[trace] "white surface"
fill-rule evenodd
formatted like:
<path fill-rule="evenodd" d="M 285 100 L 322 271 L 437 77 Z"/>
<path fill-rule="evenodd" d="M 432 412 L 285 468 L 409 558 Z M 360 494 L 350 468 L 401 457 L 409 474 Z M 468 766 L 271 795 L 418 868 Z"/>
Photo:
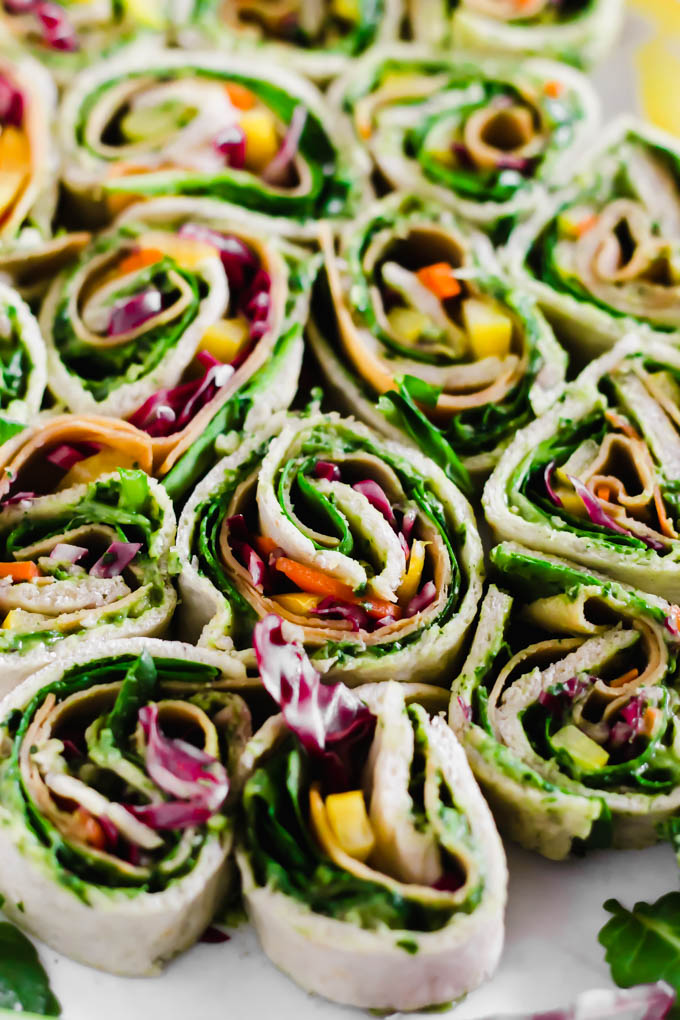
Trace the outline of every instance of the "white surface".
<path fill-rule="evenodd" d="M 580 992 L 596 987 L 611 987 L 608 968 L 596 935 L 609 916 L 601 907 L 606 898 L 617 897 L 627 906 L 640 899 L 650 901 L 678 886 L 677 866 L 670 846 L 664 845 L 644 851 L 604 852 L 564 863 L 554 863 L 509 846 L 510 885 L 506 945 L 499 971 L 491 981 L 446 1015 L 461 1020 L 477 1020 L 525 1010 L 541 1010 L 567 1004 Z M 40 953 L 62 1007 L 64 1020 L 348 1020 L 369 1015 L 309 997 L 272 966 L 262 954 L 253 931 L 245 925 L 233 932 L 230 943 L 198 946 L 171 964 L 161 977 L 149 979 L 120 979 L 82 967 L 39 945 Z M 635 108 L 635 87 L 629 71 L 633 53 L 649 32 L 641 17 L 631 16 L 614 58 L 594 76 L 608 116 Z"/>
<path fill-rule="evenodd" d="M 612 987 L 597 934 L 609 916 L 601 907 L 606 898 L 617 897 L 628 906 L 640 899 L 651 901 L 678 886 L 677 867 L 670 846 L 664 845 L 643 851 L 603 852 L 564 863 L 554 863 L 512 847 L 508 848 L 510 881 L 506 947 L 497 976 L 448 1015 L 460 1020 L 475 1020 L 530 1009 L 544 1009 L 567 1003 L 578 993 L 596 987 Z M 214 945 L 199 945 L 169 965 L 162 977 L 143 979 L 120 979 L 82 967 L 43 947 L 38 947 L 67 1020 L 256 1020 L 348 1020 L 368 1015 L 357 1010 L 339 1007 L 308 996 L 275 969 L 261 953 L 252 930 L 245 925 L 234 931 L 230 942 Z"/>

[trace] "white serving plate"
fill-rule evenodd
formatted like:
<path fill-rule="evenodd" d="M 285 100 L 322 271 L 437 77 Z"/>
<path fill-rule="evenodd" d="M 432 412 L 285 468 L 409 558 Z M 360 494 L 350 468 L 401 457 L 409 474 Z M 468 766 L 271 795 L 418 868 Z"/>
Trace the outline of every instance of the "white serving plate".
<path fill-rule="evenodd" d="M 605 900 L 614 896 L 630 907 L 637 900 L 652 901 L 678 886 L 678 869 L 670 846 L 662 845 L 644 851 L 602 852 L 557 864 L 508 845 L 510 881 L 505 950 L 496 976 L 455 1009 L 439 1015 L 464 1020 L 489 1020 L 500 1015 L 547 1009 L 568 1004 L 579 993 L 590 989 L 613 987 L 597 935 L 609 915 L 601 908 Z M 38 943 L 38 948 L 63 1011 L 63 1020 L 349 1020 L 366 1014 L 307 995 L 272 966 L 261 951 L 253 930 L 244 923 L 232 933 L 231 941 L 221 944 L 200 944 L 170 964 L 161 977 L 146 979 L 118 978 L 80 966 Z M 636 109 L 635 81 L 630 72 L 635 51 L 649 33 L 643 19 L 631 13 L 616 53 L 594 76 L 607 116 Z"/>

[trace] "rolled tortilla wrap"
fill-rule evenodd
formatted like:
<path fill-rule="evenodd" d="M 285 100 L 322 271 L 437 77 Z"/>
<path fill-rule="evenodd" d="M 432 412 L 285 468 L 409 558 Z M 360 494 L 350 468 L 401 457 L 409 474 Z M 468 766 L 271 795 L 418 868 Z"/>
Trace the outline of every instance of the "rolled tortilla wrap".
<path fill-rule="evenodd" d="M 209 46 L 216 44 L 223 50 L 251 53 L 259 58 L 270 58 L 283 65 L 291 67 L 315 81 L 326 82 L 346 69 L 353 59 L 373 46 L 397 38 L 403 13 L 401 0 L 356 0 L 344 5 L 322 0 L 282 0 L 273 4 L 256 0 L 212 0 L 207 4 L 199 4 L 192 0 L 193 15 L 186 28 L 180 29 L 180 39 L 191 45 L 198 40 Z"/>
<path fill-rule="evenodd" d="M 65 158 L 64 180 L 68 189 L 102 215 L 110 198 L 118 204 L 133 197 L 176 194 L 217 198 L 243 205 L 250 209 L 302 221 L 349 215 L 358 196 L 358 173 L 349 141 L 313 85 L 292 72 L 269 64 L 261 74 L 250 57 L 159 49 L 143 41 L 75 77 L 60 111 L 59 135 Z M 108 127 L 116 124 L 114 143 Z"/>
<path fill-rule="evenodd" d="M 439 467 L 419 452 L 383 439 L 354 420 L 315 413 L 305 416 L 282 416 L 266 430 L 244 438 L 238 448 L 219 462 L 194 491 L 181 514 L 177 543 L 182 598 L 179 625 L 185 638 L 210 647 L 237 648 L 248 656 L 254 622 L 273 611 L 298 626 L 315 665 L 330 676 L 353 684 L 380 679 L 437 682 L 454 662 L 476 611 L 483 570 L 482 549 L 469 504 Z"/>
<path fill-rule="evenodd" d="M 585 369 L 550 411 L 518 433 L 487 483 L 483 498 L 486 517 L 500 539 L 518 541 L 530 548 L 569 558 L 627 583 L 675 601 L 680 600 L 680 539 L 678 535 L 677 477 L 680 469 L 679 402 L 680 357 L 676 349 L 655 340 L 641 342 L 631 335 Z"/>
<path fill-rule="evenodd" d="M 368 154 L 388 187 L 435 200 L 502 238 L 514 222 L 526 218 L 546 192 L 564 185 L 573 173 L 575 159 L 599 125 L 599 103 L 591 84 L 578 71 L 551 61 L 532 59 L 521 62 L 479 58 L 467 53 L 448 58 L 424 47 L 396 46 L 380 47 L 360 60 L 329 89 L 329 100 L 349 117 L 357 142 Z"/>
<path fill-rule="evenodd" d="M 563 60 L 581 67 L 587 67 L 605 57 L 614 44 L 622 26 L 624 7 L 622 0 L 578 0 L 574 3 L 554 3 L 549 0 L 460 0 L 452 5 L 444 0 L 409 0 L 408 5 L 412 33 L 418 41 L 432 45 L 460 48 L 511 55 L 532 54 Z"/>
<path fill-rule="evenodd" d="M 243 791 L 243 821 L 237 855 L 247 907 L 268 956 L 305 989 L 343 1003 L 371 1009 L 413 1010 L 450 1002 L 474 988 L 494 971 L 502 948 L 506 876 L 504 853 L 490 814 L 468 768 L 462 749 L 442 717 L 431 718 L 421 704 L 407 704 L 407 687 L 390 682 L 349 691 L 341 685 L 323 686 L 299 647 L 294 654 L 281 640 L 280 620 L 272 616 L 259 625 L 255 641 L 263 682 L 284 710 L 257 733 L 244 755 L 244 764 L 253 769 Z M 273 658 L 282 697 L 277 700 L 266 658 Z M 273 627 L 271 653 L 263 650 L 262 627 Z"/>
<path fill-rule="evenodd" d="M 676 606 L 613 581 L 601 574 L 509 543 L 497 546 L 491 554 L 498 585 L 491 585 L 483 601 L 478 627 L 465 665 L 453 684 L 449 719 L 464 746 L 472 768 L 489 801 L 501 831 L 528 848 L 558 861 L 574 851 L 613 845 L 620 848 L 643 847 L 660 839 L 660 825 L 676 813 L 680 795 L 680 760 L 678 756 L 676 676 L 680 634 Z"/>
<path fill-rule="evenodd" d="M 174 612 L 176 596 L 171 577 L 170 551 L 175 535 L 175 515 L 169 498 L 160 484 L 139 470 L 121 470 L 46 496 L 17 492 L 0 510 L 0 612 L 4 618 L 0 634 L 0 685 L 3 694 L 45 664 L 62 660 L 64 655 L 76 652 L 82 645 L 117 637 L 163 635 Z"/>
<path fill-rule="evenodd" d="M 411 196 L 393 195 L 370 206 L 358 221 L 344 228 L 336 245 L 328 233 L 324 238 L 325 271 L 317 285 L 308 337 L 336 402 L 391 438 L 410 440 L 434 457 L 438 431 L 469 472 L 477 476 L 488 473 L 517 429 L 547 408 L 562 390 L 567 359 L 531 298 L 499 280 L 487 239 L 471 231 L 440 205 Z M 378 398 L 402 387 L 392 406 Z"/>
<path fill-rule="evenodd" d="M 135 637 L 125 640 L 102 639 L 96 649 L 63 650 L 58 660 L 36 673 L 7 698 L 2 705 L 0 779 L 0 853 L 3 863 L 0 881 L 6 914 L 60 952 L 86 964 L 121 975 L 139 976 L 157 973 L 168 959 L 190 946 L 205 930 L 230 885 L 233 801 L 238 792 L 237 761 L 250 731 L 250 712 L 240 692 L 248 689 L 248 680 L 240 662 L 175 642 Z"/>
<path fill-rule="evenodd" d="M 534 216 L 512 234 L 503 259 L 512 276 L 535 296 L 558 332 L 583 359 L 603 352 L 633 329 L 643 337 L 656 336 L 675 342 L 680 328 L 680 280 L 677 269 L 677 251 L 680 240 L 680 148 L 674 138 L 629 117 L 615 121 L 583 160 L 580 172 L 568 190 L 536 209 Z"/>

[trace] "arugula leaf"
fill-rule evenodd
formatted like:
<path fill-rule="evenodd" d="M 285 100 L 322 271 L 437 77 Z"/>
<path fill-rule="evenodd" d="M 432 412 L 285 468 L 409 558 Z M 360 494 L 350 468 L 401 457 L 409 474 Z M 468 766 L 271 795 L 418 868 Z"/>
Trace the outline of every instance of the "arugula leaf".
<path fill-rule="evenodd" d="M 599 942 L 605 947 L 607 960 L 615 983 L 623 988 L 665 980 L 676 992 L 680 992 L 680 892 L 671 892 L 663 896 L 653 904 L 637 902 L 631 911 L 624 907 L 616 900 L 608 900 L 603 907 L 613 915 L 599 933 Z M 680 1017 L 680 1007 L 676 1006 L 669 1016 Z"/>
<path fill-rule="evenodd" d="M 0 922 L 0 1007 L 13 1011 L 17 1016 L 28 1012 L 42 1016 L 60 1016 L 61 1012 L 60 1004 L 50 989 L 48 977 L 40 961 L 36 950 L 30 940 L 13 925 L 7 922 Z"/>
<path fill-rule="evenodd" d="M 112 710 L 108 716 L 107 723 L 118 745 L 122 745 L 135 725 L 139 711 L 149 700 L 155 688 L 157 677 L 157 671 L 154 661 L 145 649 L 140 656 L 133 662 L 127 671 Z"/>

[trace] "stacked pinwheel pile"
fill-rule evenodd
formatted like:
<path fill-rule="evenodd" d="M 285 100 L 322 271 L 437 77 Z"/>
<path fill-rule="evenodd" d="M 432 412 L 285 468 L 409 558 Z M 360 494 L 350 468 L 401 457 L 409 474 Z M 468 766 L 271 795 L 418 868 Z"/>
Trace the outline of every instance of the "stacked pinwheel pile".
<path fill-rule="evenodd" d="M 555 860 L 593 846 L 639 847 L 672 835 L 680 804 L 680 458 L 680 144 L 632 118 L 601 128 L 598 98 L 583 71 L 614 43 L 623 0 L 62 0 L 4 0 L 0 33 L 0 686 L 0 886 L 10 918 L 75 959 L 121 974 L 149 974 L 202 935 L 239 873 L 247 906 L 268 955 L 307 989 L 363 1008 L 412 1010 L 457 999 L 492 974 L 501 953 L 507 877 L 500 832 Z"/>

